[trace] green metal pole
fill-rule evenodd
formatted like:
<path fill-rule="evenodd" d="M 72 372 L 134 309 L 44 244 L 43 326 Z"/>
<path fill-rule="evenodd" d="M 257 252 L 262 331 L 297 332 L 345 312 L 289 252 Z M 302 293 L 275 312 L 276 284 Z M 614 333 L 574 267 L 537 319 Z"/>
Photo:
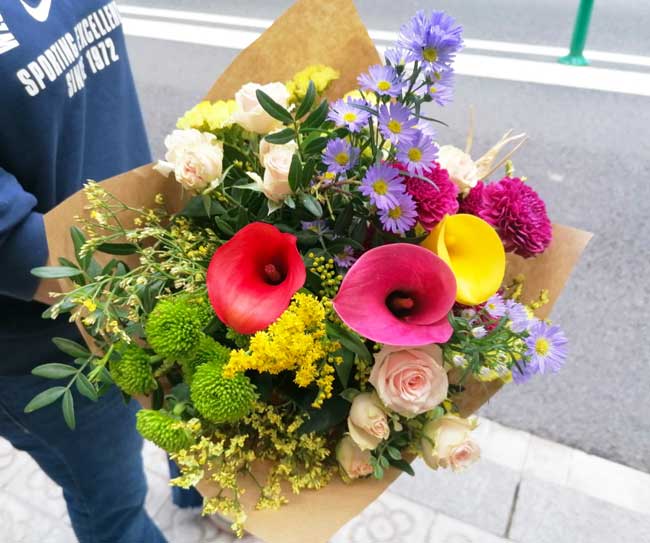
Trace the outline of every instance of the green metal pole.
<path fill-rule="evenodd" d="M 583 54 L 589 28 L 590 21 L 593 8 L 594 0 L 581 0 L 579 5 L 570 47 L 569 55 L 559 58 L 558 62 L 565 64 L 577 66 L 587 66 L 589 63 Z"/>

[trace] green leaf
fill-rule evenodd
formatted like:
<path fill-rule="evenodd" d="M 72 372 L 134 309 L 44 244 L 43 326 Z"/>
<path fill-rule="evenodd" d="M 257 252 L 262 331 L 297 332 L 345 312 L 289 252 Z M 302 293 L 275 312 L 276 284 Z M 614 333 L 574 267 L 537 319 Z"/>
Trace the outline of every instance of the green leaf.
<path fill-rule="evenodd" d="M 304 146 L 304 152 L 308 155 L 319 155 L 326 146 L 328 142 L 328 137 L 317 137 L 308 141 Z"/>
<path fill-rule="evenodd" d="M 286 124 L 292 123 L 293 119 L 290 113 L 286 109 L 276 102 L 267 94 L 259 89 L 255 91 L 257 99 L 261 107 L 272 117 Z"/>
<path fill-rule="evenodd" d="M 74 408 L 74 402 L 72 393 L 68 388 L 63 395 L 62 406 L 63 415 L 66 423 L 71 430 L 75 429 L 76 424 Z"/>
<path fill-rule="evenodd" d="M 373 476 L 377 479 L 382 479 L 384 474 L 384 470 L 383 469 L 380 465 L 379 463 L 376 463 L 373 468 Z"/>
<path fill-rule="evenodd" d="M 98 396 L 97 392 L 95 388 L 89 380 L 83 373 L 79 373 L 75 382 L 76 387 L 80 394 L 84 396 L 94 402 L 98 400 Z"/>
<path fill-rule="evenodd" d="M 219 202 L 212 198 L 210 198 L 210 207 L 207 213 L 203 200 L 201 196 L 196 196 L 189 200 L 184 209 L 180 213 L 182 216 L 194 218 L 208 217 L 223 213 L 226 211 Z"/>
<path fill-rule="evenodd" d="M 152 394 L 152 409 L 157 410 L 162 409 L 164 402 L 164 398 L 165 394 L 161 386 L 157 386 L 154 390 Z"/>
<path fill-rule="evenodd" d="M 391 459 L 396 460 L 400 460 L 402 457 L 400 450 L 395 447 L 391 446 L 387 446 L 386 451 Z"/>
<path fill-rule="evenodd" d="M 351 403 L 354 399 L 357 396 L 361 393 L 359 390 L 352 388 L 347 388 L 340 393 L 340 396 L 344 398 L 347 401 Z"/>
<path fill-rule="evenodd" d="M 388 469 L 390 465 L 389 461 L 386 457 L 382 456 L 380 457 L 379 458 L 379 463 L 383 469 Z"/>
<path fill-rule="evenodd" d="M 83 358 L 87 357 L 91 355 L 90 351 L 83 346 L 73 341 L 66 338 L 56 337 L 52 339 L 52 340 L 55 345 L 63 352 L 74 358 Z"/>
<path fill-rule="evenodd" d="M 363 360 L 367 362 L 372 362 L 372 356 L 365 344 L 358 335 L 353 332 L 347 330 L 334 323 L 327 321 L 326 326 L 327 334 L 330 339 L 337 341 L 345 348 L 353 352 Z"/>
<path fill-rule="evenodd" d="M 322 125 L 326 119 L 328 112 L 329 108 L 327 100 L 323 100 L 319 106 L 313 111 L 309 115 L 302 124 L 303 127 L 308 128 L 316 128 Z"/>
<path fill-rule="evenodd" d="M 258 183 L 252 182 L 254 183 L 249 183 L 245 185 L 235 185 L 231 188 L 235 189 L 250 190 L 256 192 L 262 192 L 262 189 Z"/>
<path fill-rule="evenodd" d="M 267 135 L 263 138 L 270 143 L 275 144 L 283 144 L 287 143 L 291 141 L 295 138 L 295 132 L 293 128 L 286 128 L 284 129 Z"/>
<path fill-rule="evenodd" d="M 284 201 L 285 204 L 291 209 L 295 209 L 296 205 L 294 200 L 292 196 L 287 196 Z"/>
<path fill-rule="evenodd" d="M 346 400 L 338 396 L 334 396 L 324 401 L 321 409 L 308 409 L 307 411 L 309 418 L 304 422 L 300 428 L 300 433 L 318 432 L 322 432 L 334 427 L 342 422 L 349 415 L 350 405 Z"/>
<path fill-rule="evenodd" d="M 76 373 L 77 369 L 72 366 L 60 363 L 50 363 L 36 366 L 31 372 L 33 375 L 49 379 L 61 379 L 72 375 Z"/>
<path fill-rule="evenodd" d="M 298 154 L 293 154 L 288 175 L 288 181 L 292 192 L 296 192 L 300 186 L 301 179 L 302 173 L 302 164 L 300 158 Z"/>
<path fill-rule="evenodd" d="M 37 395 L 28 403 L 24 409 L 24 413 L 30 413 L 51 404 L 61 397 L 67 389 L 62 386 L 58 386 L 47 389 Z"/>
<path fill-rule="evenodd" d="M 343 359 L 343 361 L 335 366 L 337 375 L 343 387 L 347 387 L 354 363 L 355 356 L 352 352 L 346 349 L 342 349 L 339 351 Z"/>
<path fill-rule="evenodd" d="M 218 228 L 224 233 L 228 236 L 233 236 L 235 232 L 234 231 L 230 225 L 224 220 L 218 217 L 216 218 L 215 219 L 215 223 Z"/>
<path fill-rule="evenodd" d="M 129 243 L 101 243 L 97 248 L 98 251 L 109 254 L 114 255 L 128 255 L 136 253 L 138 248 L 136 245 Z"/>
<path fill-rule="evenodd" d="M 306 209 L 313 215 L 318 218 L 322 217 L 323 211 L 322 206 L 314 196 L 308 194 L 303 196 L 303 204 Z"/>
<path fill-rule="evenodd" d="M 354 209 L 352 203 L 348 203 L 341 213 L 337 217 L 334 226 L 334 231 L 338 236 L 342 236 L 346 234 L 351 226 L 354 215 Z"/>
<path fill-rule="evenodd" d="M 312 159 L 308 159 L 303 166 L 301 181 L 301 186 L 308 186 L 314 175 L 316 165 L 316 161 Z"/>
<path fill-rule="evenodd" d="M 397 460 L 390 459 L 390 463 L 392 466 L 412 476 L 416 475 L 410 463 L 403 459 Z"/>
<path fill-rule="evenodd" d="M 83 274 L 83 271 L 77 268 L 62 266 L 45 266 L 41 267 L 32 268 L 31 272 L 34 276 L 45 279 L 54 279 L 72 277 Z"/>
<path fill-rule="evenodd" d="M 92 254 L 89 253 L 82 257 L 80 255 L 81 250 L 84 245 L 86 241 L 85 237 L 81 230 L 75 226 L 70 228 L 70 232 L 74 247 L 76 259 L 80 267 L 85 271 L 87 270 Z"/>
<path fill-rule="evenodd" d="M 113 258 L 105 265 L 101 272 L 101 275 L 110 275 L 117 266 L 118 262 L 118 260 Z"/>
<path fill-rule="evenodd" d="M 303 100 L 296 112 L 296 118 L 299 119 L 308 113 L 312 106 L 315 100 L 316 96 L 316 89 L 314 84 L 312 80 L 310 80 L 308 86 L 307 91 Z"/>

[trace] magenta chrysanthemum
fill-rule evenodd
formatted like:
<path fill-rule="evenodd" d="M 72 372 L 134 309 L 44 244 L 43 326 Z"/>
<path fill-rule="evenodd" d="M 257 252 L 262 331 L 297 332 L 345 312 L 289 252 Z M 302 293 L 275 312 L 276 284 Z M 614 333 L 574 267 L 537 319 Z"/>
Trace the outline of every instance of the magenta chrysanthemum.
<path fill-rule="evenodd" d="M 418 177 L 405 177 L 406 192 L 411 195 L 416 203 L 419 221 L 426 230 L 431 231 L 445 216 L 457 213 L 459 206 L 457 197 L 458 193 L 458 188 L 450 179 L 447 171 L 440 167 L 438 163 L 432 163 L 430 171 L 424 171 L 422 176 L 432 182 L 428 182 Z M 396 167 L 407 172 L 407 167 L 397 162 Z"/>
<path fill-rule="evenodd" d="M 459 213 L 469 214 L 479 216 L 484 207 L 484 194 L 483 194 L 485 186 L 483 182 L 479 181 L 460 202 L 459 209 Z"/>
<path fill-rule="evenodd" d="M 518 178 L 510 178 L 506 177 L 499 181 L 483 186 L 483 207 L 479 214 L 482 219 L 494 226 L 503 241 L 506 251 L 515 253 L 527 258 L 542 253 L 550 244 L 552 237 L 552 226 L 547 214 L 544 202 L 533 189 Z"/>

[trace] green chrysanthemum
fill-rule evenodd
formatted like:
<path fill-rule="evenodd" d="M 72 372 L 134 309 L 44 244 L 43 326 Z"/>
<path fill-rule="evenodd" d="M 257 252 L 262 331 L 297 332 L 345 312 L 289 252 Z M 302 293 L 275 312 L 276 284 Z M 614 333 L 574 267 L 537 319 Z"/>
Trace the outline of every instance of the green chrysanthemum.
<path fill-rule="evenodd" d="M 201 339 L 195 350 L 181 361 L 181 367 L 183 372 L 183 376 L 186 383 L 191 384 L 195 372 L 198 367 L 208 362 L 216 362 L 220 364 L 226 364 L 230 356 L 230 350 L 205 334 Z"/>
<path fill-rule="evenodd" d="M 206 292 L 201 294 L 195 295 L 188 299 L 188 304 L 194 308 L 201 323 L 201 327 L 204 328 L 208 326 L 215 316 L 215 312 L 211 305 Z"/>
<path fill-rule="evenodd" d="M 129 395 L 143 394 L 147 394 L 156 388 L 157 384 L 153 374 L 150 362 L 150 356 L 143 349 L 136 345 L 131 344 L 116 348 L 120 358 L 111 361 L 110 366 L 111 375 L 117 386 Z"/>
<path fill-rule="evenodd" d="M 143 437 L 170 453 L 189 448 L 194 442 L 193 438 L 183 426 L 183 422 L 176 419 L 164 412 L 155 410 L 143 409 L 136 414 L 136 428 Z"/>
<path fill-rule="evenodd" d="M 255 387 L 243 373 L 237 374 L 231 379 L 223 377 L 222 372 L 224 364 L 217 362 L 207 362 L 197 368 L 192 381 L 191 390 L 191 398 L 195 407 L 203 417 L 209 421 L 217 424 L 237 421 L 249 413 L 256 396 Z"/>
<path fill-rule="evenodd" d="M 149 316 L 145 328 L 147 340 L 156 353 L 165 357 L 174 358 L 186 355 L 194 349 L 202 337 L 202 323 L 197 310 L 193 304 L 189 304 L 183 297 L 160 300 Z"/>

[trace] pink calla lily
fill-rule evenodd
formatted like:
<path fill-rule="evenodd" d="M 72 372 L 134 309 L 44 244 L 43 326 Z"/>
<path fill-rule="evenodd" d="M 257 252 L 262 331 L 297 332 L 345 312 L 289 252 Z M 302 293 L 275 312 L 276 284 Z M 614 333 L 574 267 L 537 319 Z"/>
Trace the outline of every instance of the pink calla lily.
<path fill-rule="evenodd" d="M 446 263 L 435 254 L 417 245 L 398 243 L 374 248 L 362 255 L 347 273 L 333 302 L 334 309 L 345 324 L 362 336 L 376 342 L 391 345 L 418 346 L 447 341 L 453 332 L 447 316 L 454 303 L 457 288 L 454 274 Z"/>

